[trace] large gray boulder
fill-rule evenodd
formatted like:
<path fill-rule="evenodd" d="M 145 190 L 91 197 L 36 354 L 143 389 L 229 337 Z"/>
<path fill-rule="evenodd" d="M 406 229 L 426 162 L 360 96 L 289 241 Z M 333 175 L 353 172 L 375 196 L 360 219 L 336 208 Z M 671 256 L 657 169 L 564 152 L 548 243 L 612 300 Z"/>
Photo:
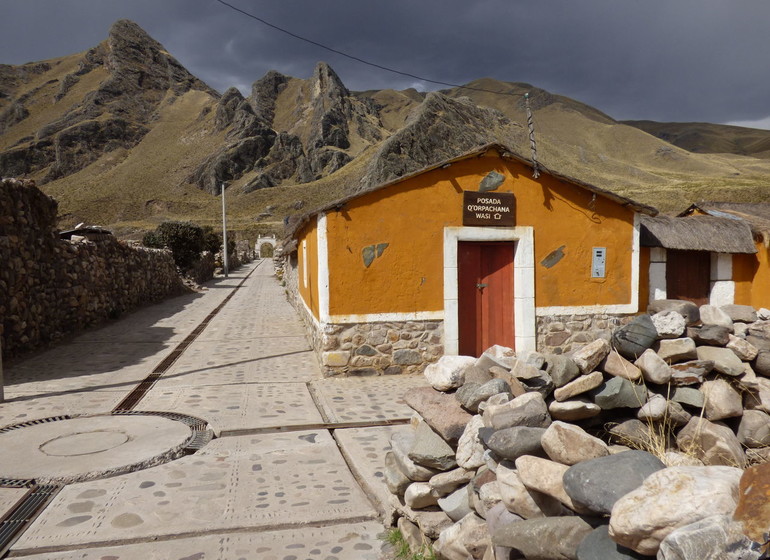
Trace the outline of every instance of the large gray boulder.
<path fill-rule="evenodd" d="M 746 305 L 729 304 L 721 306 L 720 309 L 728 315 L 733 322 L 753 323 L 758 320 L 757 312 L 752 306 Z"/>
<path fill-rule="evenodd" d="M 617 377 L 613 377 L 594 391 L 593 396 L 594 402 L 604 410 L 620 408 L 640 408 L 647 402 L 647 390 L 645 386 L 635 384 L 625 379 Z"/>
<path fill-rule="evenodd" d="M 651 558 L 650 556 L 642 555 L 632 550 L 617 544 L 609 537 L 608 530 L 608 525 L 601 525 L 589 534 L 585 538 L 580 544 L 577 550 L 577 560 L 642 560 Z"/>
<path fill-rule="evenodd" d="M 498 430 L 487 428 L 482 428 L 479 433 L 485 445 L 500 459 L 514 460 L 523 455 L 546 456 L 540 441 L 546 430 L 546 428 L 522 426 L 515 426 Z"/>
<path fill-rule="evenodd" d="M 552 354 L 546 354 L 546 371 L 551 378 L 556 388 L 562 387 L 580 375 L 580 370 L 575 362 L 568 356 Z"/>
<path fill-rule="evenodd" d="M 429 425 L 424 422 L 420 422 L 415 431 L 415 438 L 412 446 L 408 453 L 408 457 L 416 463 L 422 466 L 443 471 L 455 468 L 457 465 L 455 455 L 455 451 L 446 441 L 433 431 Z"/>
<path fill-rule="evenodd" d="M 665 468 L 665 464 L 652 454 L 637 449 L 582 462 L 572 466 L 565 472 L 563 479 L 564 489 L 573 501 L 590 510 L 599 514 L 609 514 L 617 500 L 639 487 L 650 474 Z"/>
<path fill-rule="evenodd" d="M 646 349 L 651 347 L 658 338 L 658 332 L 650 316 L 645 314 L 635 318 L 630 322 L 613 333 L 612 338 L 612 346 L 625 358 L 631 360 L 636 360 Z"/>
<path fill-rule="evenodd" d="M 588 520 L 577 516 L 568 517 L 554 517 L 531 519 L 519 521 L 495 528 L 491 535 L 492 543 L 496 546 L 508 547 L 521 552 L 525 558 L 554 560 L 559 559 L 577 559 L 577 550 L 581 542 L 593 531 L 594 527 Z"/>

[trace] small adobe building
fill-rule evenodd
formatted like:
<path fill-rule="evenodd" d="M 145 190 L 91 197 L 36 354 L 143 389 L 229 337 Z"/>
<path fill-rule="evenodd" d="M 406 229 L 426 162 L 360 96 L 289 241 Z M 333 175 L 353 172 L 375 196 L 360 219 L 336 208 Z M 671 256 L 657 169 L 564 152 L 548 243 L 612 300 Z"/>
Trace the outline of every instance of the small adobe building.
<path fill-rule="evenodd" d="M 761 203 L 700 202 L 690 206 L 676 217 L 643 217 L 642 222 L 642 260 L 649 259 L 649 299 L 687 299 L 698 304 L 725 305 L 730 304 L 749 305 L 756 308 L 766 307 L 770 301 L 770 204 Z"/>
<path fill-rule="evenodd" d="M 674 299 L 691 301 L 699 306 L 708 304 L 718 306 L 747 302 L 752 299 L 745 297 L 751 289 L 754 274 L 749 271 L 748 263 L 756 260 L 757 252 L 749 225 L 743 220 L 705 214 L 688 215 L 678 217 L 670 216 L 642 217 L 641 226 L 642 262 L 649 265 L 643 266 L 642 291 L 647 291 L 649 302 L 662 299 Z"/>
<path fill-rule="evenodd" d="M 531 163 L 504 145 L 491 144 L 334 202 L 304 217 L 289 231 L 284 247 L 284 278 L 290 295 L 312 331 L 312 338 L 326 374 L 386 374 L 417 371 L 444 354 L 478 355 L 494 343 L 517 349 L 563 352 L 609 332 L 639 310 L 640 250 L 639 215 L 657 215 L 657 210 L 591 185 L 546 170 L 534 179 Z"/>

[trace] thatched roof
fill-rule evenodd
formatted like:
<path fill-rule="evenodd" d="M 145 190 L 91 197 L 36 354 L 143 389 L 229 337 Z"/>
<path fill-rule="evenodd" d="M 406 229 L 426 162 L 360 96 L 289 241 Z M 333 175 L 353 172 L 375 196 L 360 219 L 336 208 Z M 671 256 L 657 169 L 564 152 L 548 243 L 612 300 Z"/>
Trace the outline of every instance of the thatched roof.
<path fill-rule="evenodd" d="M 686 217 L 655 216 L 657 217 L 643 216 L 641 220 L 641 232 L 640 241 L 642 246 L 682 250 L 705 251 L 721 253 L 748 253 L 752 254 L 757 252 L 749 225 L 745 221 L 729 218 L 723 218 L 706 215 L 695 215 Z"/>
<path fill-rule="evenodd" d="M 345 203 L 358 198 L 366 194 L 383 189 L 435 169 L 466 159 L 479 156 L 492 149 L 498 151 L 502 158 L 511 160 L 532 167 L 532 162 L 509 147 L 498 143 L 489 143 L 450 159 L 438 162 L 390 181 L 368 188 L 361 190 L 312 211 L 294 220 L 287 229 L 284 240 L 284 253 L 288 253 L 297 247 L 292 241 L 296 233 L 314 216 L 320 213 L 341 208 Z M 639 213 L 654 216 L 658 214 L 658 209 L 635 201 L 613 192 L 558 173 L 539 165 L 538 168 L 542 173 L 546 173 L 557 179 L 570 183 L 583 188 L 588 191 L 609 199 L 619 204 L 630 208 Z"/>
<path fill-rule="evenodd" d="M 736 219 L 740 219 L 748 223 L 755 238 L 756 239 L 767 239 L 770 235 L 770 204 L 766 203 L 746 203 L 724 202 L 699 202 L 692 205 L 680 214 L 680 216 L 687 216 L 696 214 L 700 212 L 712 216 Z"/>

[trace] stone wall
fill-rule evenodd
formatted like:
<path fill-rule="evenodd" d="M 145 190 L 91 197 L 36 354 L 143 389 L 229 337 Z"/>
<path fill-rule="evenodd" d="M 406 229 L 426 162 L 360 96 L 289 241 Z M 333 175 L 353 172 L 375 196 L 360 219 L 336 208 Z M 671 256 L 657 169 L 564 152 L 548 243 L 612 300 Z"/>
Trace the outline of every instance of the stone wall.
<path fill-rule="evenodd" d="M 577 349 L 599 338 L 609 340 L 611 333 L 631 320 L 633 315 L 594 314 L 594 315 L 537 316 L 537 350 L 546 353 L 565 354 Z"/>
<path fill-rule="evenodd" d="M 321 327 L 310 314 L 299 296 L 296 253 L 280 258 L 277 272 L 284 283 L 289 300 L 294 306 L 307 327 L 313 347 L 317 353 L 325 375 L 385 375 L 422 372 L 427 365 L 436 361 L 443 353 L 443 321 L 418 321 L 347 324 L 332 324 Z"/>
<path fill-rule="evenodd" d="M 170 252 L 166 250 L 149 249 L 124 243 L 111 237 L 94 242 L 78 238 L 74 241 L 59 240 L 56 228 L 57 203 L 34 186 L 32 182 L 4 178 L 0 183 L 0 310 L 0 340 L 3 356 L 7 359 L 58 339 L 66 334 L 100 322 L 147 303 L 154 302 L 185 291 Z"/>
<path fill-rule="evenodd" d="M 443 329 L 443 321 L 409 321 L 405 322 L 392 322 L 328 325 L 324 329 L 322 342 L 321 361 L 325 374 L 330 375 L 340 374 L 347 375 L 385 375 L 422 372 L 427 365 L 436 361 L 443 353 L 442 335 Z"/>

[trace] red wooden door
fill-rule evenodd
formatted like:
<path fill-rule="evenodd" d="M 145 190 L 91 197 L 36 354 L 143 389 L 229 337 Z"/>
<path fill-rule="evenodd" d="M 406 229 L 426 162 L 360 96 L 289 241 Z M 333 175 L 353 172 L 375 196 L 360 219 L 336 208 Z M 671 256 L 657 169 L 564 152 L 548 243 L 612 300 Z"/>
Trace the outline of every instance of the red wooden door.
<path fill-rule="evenodd" d="M 478 356 L 491 346 L 497 344 L 513 348 L 515 339 L 514 330 L 514 302 L 513 263 L 515 246 L 514 242 L 458 242 L 458 267 L 459 353 L 463 355 Z"/>
<path fill-rule="evenodd" d="M 711 260 L 709 252 L 703 251 L 667 250 L 666 279 L 667 299 L 680 299 L 690 301 L 698 305 L 709 304 Z"/>

